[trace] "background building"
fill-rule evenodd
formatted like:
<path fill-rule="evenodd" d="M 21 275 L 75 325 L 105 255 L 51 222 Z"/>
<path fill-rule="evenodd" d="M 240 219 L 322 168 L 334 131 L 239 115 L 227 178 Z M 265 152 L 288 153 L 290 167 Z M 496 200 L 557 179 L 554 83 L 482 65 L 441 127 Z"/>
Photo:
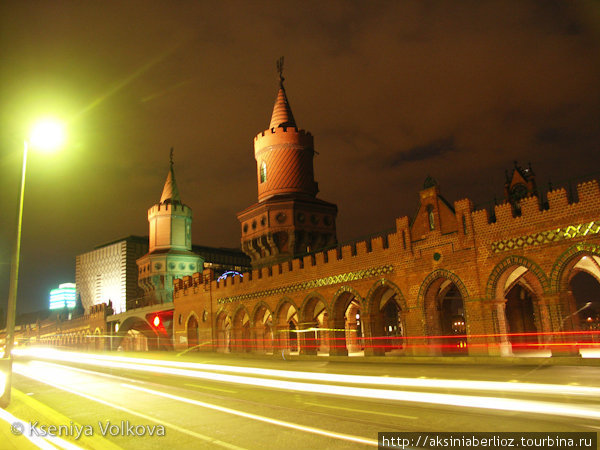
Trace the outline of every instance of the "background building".
<path fill-rule="evenodd" d="M 77 293 L 86 312 L 94 305 L 112 302 L 112 306 L 115 313 L 124 312 L 126 308 L 127 300 L 139 297 L 142 293 L 138 285 L 138 269 L 135 261 L 148 252 L 148 237 L 130 236 L 125 238 L 99 246 L 95 250 L 76 256 L 76 285 Z"/>
<path fill-rule="evenodd" d="M 51 310 L 67 308 L 70 309 L 74 309 L 76 305 L 76 287 L 75 283 L 61 283 L 57 289 L 52 289 L 50 293 L 49 305 L 49 309 Z"/>

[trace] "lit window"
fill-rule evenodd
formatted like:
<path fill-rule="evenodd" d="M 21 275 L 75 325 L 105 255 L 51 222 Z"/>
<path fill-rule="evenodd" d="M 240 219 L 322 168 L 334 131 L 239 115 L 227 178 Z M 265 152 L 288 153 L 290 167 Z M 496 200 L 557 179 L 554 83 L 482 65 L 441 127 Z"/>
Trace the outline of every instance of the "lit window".
<path fill-rule="evenodd" d="M 427 208 L 429 224 L 429 228 L 430 230 L 434 230 L 435 229 L 435 225 L 433 209 L 434 209 L 432 205 L 429 205 Z"/>
<path fill-rule="evenodd" d="M 260 169 L 260 182 L 262 183 L 266 182 L 267 176 L 266 162 L 262 162 Z"/>

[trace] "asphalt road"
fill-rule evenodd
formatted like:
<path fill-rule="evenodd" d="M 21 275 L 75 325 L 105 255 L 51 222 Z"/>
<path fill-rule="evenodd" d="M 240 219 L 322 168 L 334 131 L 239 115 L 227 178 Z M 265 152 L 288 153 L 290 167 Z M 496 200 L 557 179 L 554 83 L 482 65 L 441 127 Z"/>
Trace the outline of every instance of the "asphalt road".
<path fill-rule="evenodd" d="M 377 446 L 378 432 L 583 432 L 600 432 L 600 367 L 544 366 L 404 365 L 248 359 L 219 355 L 189 355 L 184 359 L 169 355 L 159 355 L 163 359 L 142 363 L 118 354 L 91 359 L 89 355 L 64 352 L 17 357 L 13 386 L 26 395 L 34 412 L 25 419 L 41 426 L 64 425 L 62 437 L 80 447 L 107 448 L 114 444 L 123 448 L 237 448 L 258 449 L 353 448 Z M 79 429 L 83 438 L 74 439 Z"/>

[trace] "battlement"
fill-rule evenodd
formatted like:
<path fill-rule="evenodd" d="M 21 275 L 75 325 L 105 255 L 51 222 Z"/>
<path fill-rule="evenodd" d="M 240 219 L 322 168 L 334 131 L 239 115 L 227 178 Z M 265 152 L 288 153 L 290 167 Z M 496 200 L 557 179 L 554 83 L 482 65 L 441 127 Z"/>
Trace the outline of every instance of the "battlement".
<path fill-rule="evenodd" d="M 389 255 L 390 243 L 397 245 L 398 239 L 394 233 L 382 235 L 377 235 L 361 240 L 301 256 L 283 262 L 257 268 L 239 275 L 234 275 L 218 281 L 214 279 L 214 271 L 207 269 L 202 274 L 198 273 L 178 279 L 173 280 L 174 292 L 174 298 L 187 295 L 210 280 L 210 286 L 205 289 L 220 291 L 226 290 L 221 295 L 230 295 L 228 287 L 236 291 L 242 287 L 245 291 L 252 286 L 259 285 L 266 280 L 273 281 L 289 279 L 290 274 L 298 274 L 294 278 L 303 279 L 310 270 L 309 277 L 317 277 L 319 268 L 326 266 L 331 270 L 342 272 L 347 270 L 349 262 L 355 261 L 358 269 L 361 258 L 374 253 Z"/>
<path fill-rule="evenodd" d="M 521 229 L 533 227 L 547 229 L 555 227 L 561 223 L 569 224 L 574 221 L 579 221 L 587 218 L 592 219 L 600 201 L 600 190 L 597 179 L 577 184 L 577 191 L 576 201 L 571 201 L 564 187 L 555 189 L 547 193 L 547 205 L 543 205 L 537 195 L 524 198 L 520 202 L 518 212 L 508 201 L 494 207 L 493 221 L 486 209 L 471 212 L 475 234 L 484 234 L 491 232 L 501 232 L 508 237 L 512 230 L 517 231 Z"/>
<path fill-rule="evenodd" d="M 308 147 L 313 147 L 314 139 L 310 132 L 294 127 L 277 127 L 262 132 L 256 135 L 254 139 L 254 143 L 255 149 L 263 148 L 263 147 L 280 144 L 296 144 Z"/>
<path fill-rule="evenodd" d="M 312 134 L 306 130 L 300 129 L 297 127 L 276 127 L 278 128 L 273 128 L 265 130 L 257 134 L 254 139 L 255 141 L 261 138 L 266 136 L 280 133 L 296 133 L 303 136 L 312 136 Z"/>
<path fill-rule="evenodd" d="M 174 214 L 189 216 L 191 217 L 192 211 L 188 206 L 181 203 L 174 203 L 166 202 L 154 205 L 148 209 L 148 217 L 159 214 Z"/>
<path fill-rule="evenodd" d="M 102 314 L 106 314 L 109 308 L 107 304 L 105 303 L 101 303 L 94 305 L 90 306 L 89 311 L 86 315 L 86 316 L 90 316 Z"/>

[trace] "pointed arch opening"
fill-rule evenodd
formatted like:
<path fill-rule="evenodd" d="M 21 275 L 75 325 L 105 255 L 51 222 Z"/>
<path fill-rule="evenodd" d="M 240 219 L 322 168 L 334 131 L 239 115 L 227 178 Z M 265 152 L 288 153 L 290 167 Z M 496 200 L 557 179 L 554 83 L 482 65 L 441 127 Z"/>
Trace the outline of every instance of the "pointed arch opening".
<path fill-rule="evenodd" d="M 566 341 L 576 344 L 579 353 L 583 356 L 595 351 L 591 348 L 597 345 L 598 335 L 593 333 L 600 331 L 600 247 L 592 244 L 577 244 L 566 251 L 559 257 L 553 268 L 551 277 L 553 287 L 558 295 L 558 314 L 560 322 L 559 328 L 566 333 L 564 337 Z M 590 331 L 589 335 L 580 332 Z M 573 332 L 578 334 L 569 334 Z"/>
<path fill-rule="evenodd" d="M 199 351 L 199 325 L 197 317 L 195 314 L 191 314 L 186 324 L 188 349 L 195 351 Z"/>
<path fill-rule="evenodd" d="M 244 307 L 240 307 L 234 315 L 233 324 L 233 349 L 237 352 L 250 352 L 253 347 L 251 340 L 250 325 L 250 319 L 247 311 Z"/>
<path fill-rule="evenodd" d="M 398 354 L 403 354 L 404 347 L 405 327 L 402 309 L 406 310 L 406 306 L 402 294 L 399 289 L 387 281 L 377 282 L 376 286 L 368 296 L 368 318 L 364 321 L 367 329 L 366 332 L 370 337 L 369 342 L 365 344 L 365 354 L 382 355 L 387 354 L 391 355 Z"/>
<path fill-rule="evenodd" d="M 333 304 L 333 318 L 332 337 L 330 340 L 330 355 L 346 355 L 357 356 L 364 355 L 363 325 L 362 310 L 362 299 L 352 288 L 341 288 L 335 297 Z"/>
<path fill-rule="evenodd" d="M 298 354 L 299 350 L 298 339 L 298 312 L 296 306 L 289 300 L 283 300 L 277 309 L 276 318 L 276 329 L 278 345 L 277 346 L 279 352 L 283 351 L 292 354 Z"/>
<path fill-rule="evenodd" d="M 549 337 L 541 333 L 552 330 L 548 315 L 543 313 L 547 310 L 544 300 L 545 286 L 549 285 L 546 276 L 535 263 L 520 257 L 506 259 L 498 265 L 500 270 L 495 269 L 492 275 L 496 278 L 487 283 L 492 290 L 492 297 L 495 301 L 492 305 L 492 316 L 497 337 L 496 341 L 500 348 L 500 354 L 507 356 L 512 354 L 523 356 L 550 356 L 551 352 L 547 345 Z"/>
<path fill-rule="evenodd" d="M 100 330 L 101 329 L 97 328 L 94 330 L 93 337 L 94 349 L 95 351 L 99 351 L 103 349 L 104 345 Z M 55 345 L 56 345 L 58 341 L 55 341 Z"/>
<path fill-rule="evenodd" d="M 217 316 L 216 322 L 217 336 L 216 351 L 218 352 L 227 353 L 231 352 L 231 336 L 232 322 L 231 318 L 226 311 L 221 311 Z"/>
<path fill-rule="evenodd" d="M 259 304 L 255 309 L 253 316 L 254 330 L 255 335 L 256 351 L 261 353 L 272 354 L 273 352 L 273 317 L 272 313 L 266 304 Z"/>
<path fill-rule="evenodd" d="M 468 342 L 466 332 L 467 322 L 464 302 L 466 290 L 463 284 L 455 275 L 451 274 L 451 277 L 446 277 L 444 273 L 435 273 L 435 277 L 427 277 L 431 280 L 424 290 L 423 300 L 426 328 L 426 333 L 428 337 L 428 345 L 432 354 L 451 355 L 468 355 Z"/>
<path fill-rule="evenodd" d="M 312 294 L 304 302 L 301 308 L 301 325 L 302 329 L 301 338 L 301 354 L 324 355 L 329 354 L 328 326 L 329 314 L 324 299 L 319 295 Z"/>
<path fill-rule="evenodd" d="M 161 345 L 161 340 L 156 332 L 147 321 L 140 317 L 133 316 L 124 320 L 119 326 L 117 331 L 110 340 L 109 346 L 115 349 L 120 349 L 128 351 L 151 351 L 164 349 L 165 347 Z"/>

